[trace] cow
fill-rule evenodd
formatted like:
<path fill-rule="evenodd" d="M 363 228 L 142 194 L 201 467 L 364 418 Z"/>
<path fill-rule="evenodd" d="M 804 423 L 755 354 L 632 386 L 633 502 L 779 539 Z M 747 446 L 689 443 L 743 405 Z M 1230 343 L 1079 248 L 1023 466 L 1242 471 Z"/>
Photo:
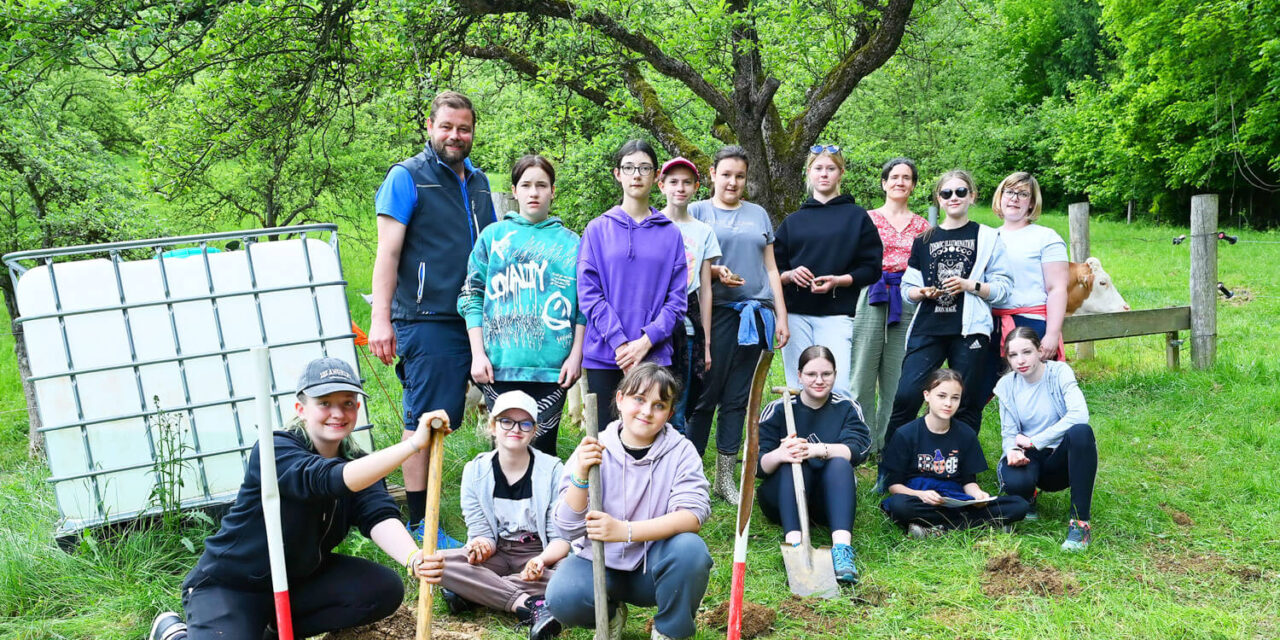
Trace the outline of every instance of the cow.
<path fill-rule="evenodd" d="M 1116 288 L 1110 276 L 1102 267 L 1098 258 L 1090 257 L 1083 263 L 1069 262 L 1068 295 L 1066 315 L 1083 315 L 1127 311 L 1131 309 Z"/>

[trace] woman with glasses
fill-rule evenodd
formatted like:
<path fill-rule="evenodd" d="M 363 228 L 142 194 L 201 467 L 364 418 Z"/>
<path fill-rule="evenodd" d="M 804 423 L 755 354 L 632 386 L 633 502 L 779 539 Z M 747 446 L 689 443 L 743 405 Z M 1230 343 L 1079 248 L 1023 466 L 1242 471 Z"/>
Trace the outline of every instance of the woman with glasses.
<path fill-rule="evenodd" d="M 969 172 L 954 170 L 942 175 L 933 194 L 946 217 L 914 240 L 902 284 L 902 294 L 905 301 L 919 304 L 909 329 L 902 372 L 885 438 L 889 442 L 898 427 L 915 419 L 923 402 L 926 378 L 944 362 L 962 377 L 962 387 L 980 380 L 992 327 L 990 306 L 1006 299 L 1011 284 L 1005 263 L 1003 243 L 994 229 L 970 220 L 967 212 L 978 195 Z M 971 394 L 963 394 L 955 420 L 977 431 L 984 402 Z"/>
<path fill-rule="evenodd" d="M 1031 328 L 1040 338 L 1040 351 L 1044 360 L 1062 360 L 1062 327 L 1066 311 L 1069 265 L 1066 244 L 1056 231 L 1034 223 L 1041 215 L 1042 199 L 1037 179 L 1031 173 L 1017 172 L 1005 178 L 997 188 L 992 203 L 992 211 L 1004 222 L 997 230 L 1005 246 L 1008 269 L 1013 285 L 1008 299 L 992 306 L 995 325 L 987 351 L 984 375 L 976 391 L 983 404 L 989 401 L 1005 364 L 1002 346 L 1014 327 L 1023 326 Z"/>
<path fill-rule="evenodd" d="M 557 455 L 556 442 L 566 391 L 580 378 L 585 320 L 577 307 L 576 276 L 579 237 L 549 212 L 555 193 L 555 168 L 540 155 L 525 155 L 514 164 L 511 174 L 511 187 L 520 211 L 507 213 L 501 221 L 487 226 L 480 235 L 469 257 L 467 275 L 456 306 L 467 325 L 472 355 L 471 377 L 482 391 L 491 414 L 498 395 L 518 389 L 534 398 L 539 411 L 534 415 L 539 425 L 533 445 L 551 456 Z"/>
<path fill-rule="evenodd" d="M 853 469 L 868 456 L 870 437 L 859 408 L 847 397 L 831 394 L 839 365 L 830 349 L 816 345 L 804 349 L 798 357 L 797 373 L 802 389 L 800 395 L 790 397 L 796 434 L 789 437 L 782 398 L 771 403 L 762 412 L 760 424 L 760 457 L 758 474 L 764 479 L 758 491 L 761 509 L 767 518 L 782 525 L 787 543 L 796 545 L 801 543 L 800 523 L 791 463 L 801 463 L 808 513 L 813 523 L 831 528 L 833 566 L 839 580 L 854 583 L 858 578 L 851 533 L 856 507 L 856 481 Z"/>
<path fill-rule="evenodd" d="M 495 449 L 478 455 L 464 467 L 460 500 L 469 535 L 465 547 L 444 551 L 443 596 L 451 613 L 457 614 L 475 605 L 515 614 L 525 624 L 530 625 L 530 640 L 554 637 L 562 628 L 547 609 L 543 596 L 555 565 L 569 554 L 570 543 L 562 538 L 552 518 L 563 469 L 561 461 L 530 446 L 534 439 L 538 408 L 532 396 L 519 391 L 510 391 L 495 398 L 488 429 Z"/>
<path fill-rule="evenodd" d="M 672 220 L 650 206 L 650 197 L 659 167 L 654 149 L 644 140 L 629 140 L 616 151 L 613 178 L 622 186 L 622 202 L 590 222 L 584 231 L 578 255 L 577 282 L 578 303 L 587 320 L 583 361 L 589 390 L 598 396 L 598 424 L 606 425 L 612 421 L 611 399 L 624 374 L 642 361 L 650 361 L 666 367 L 672 365 L 673 331 L 684 328 L 683 320 L 687 307 L 687 269 L 681 233 Z"/>
<path fill-rule="evenodd" d="M 852 395 L 864 412 L 871 432 L 873 453 L 884 448 L 886 429 L 900 377 L 908 327 L 915 312 L 915 306 L 902 303 L 900 287 L 914 239 L 929 228 L 928 220 L 908 210 L 909 199 L 918 182 L 918 171 L 913 160 L 899 156 L 884 163 L 881 174 L 881 186 L 885 193 L 884 205 L 867 213 L 883 244 L 883 257 L 879 279 L 861 292 L 853 322 Z"/>
<path fill-rule="evenodd" d="M 798 387 L 798 363 L 801 352 L 813 345 L 824 345 L 833 353 L 840 372 L 834 383 L 834 391 L 849 396 L 848 369 L 852 351 L 853 325 L 859 291 L 881 277 L 882 241 L 866 211 L 855 203 L 852 197 L 840 193 L 846 163 L 838 146 L 818 145 L 811 148 L 806 164 L 806 187 L 811 196 L 779 225 L 773 249 L 784 293 L 791 336 L 783 351 L 787 385 Z"/>
<path fill-rule="evenodd" d="M 743 200 L 747 184 L 748 158 L 744 148 L 734 145 L 722 147 L 712 158 L 713 198 L 689 205 L 689 214 L 712 227 L 722 250 L 721 262 L 714 268 L 712 288 L 713 305 L 710 342 L 712 362 L 699 403 L 687 422 L 685 432 L 701 456 L 706 448 L 713 418 L 719 408 L 716 439 L 717 459 L 713 491 L 732 504 L 738 502 L 738 476 L 735 472 L 737 455 L 741 447 L 748 397 L 755 366 L 762 350 L 785 347 L 789 337 L 787 312 L 772 245 L 776 241 L 772 221 L 763 207 Z"/>

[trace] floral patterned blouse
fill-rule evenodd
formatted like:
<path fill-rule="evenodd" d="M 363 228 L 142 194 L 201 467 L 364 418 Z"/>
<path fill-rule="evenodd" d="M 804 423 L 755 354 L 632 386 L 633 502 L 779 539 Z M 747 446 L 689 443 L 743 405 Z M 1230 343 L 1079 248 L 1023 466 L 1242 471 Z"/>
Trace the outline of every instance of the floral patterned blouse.
<path fill-rule="evenodd" d="M 904 229 L 899 231 L 877 210 L 870 210 L 868 214 L 878 231 L 883 245 L 883 255 L 882 270 L 889 272 L 905 272 L 914 238 L 929 228 L 929 224 L 926 219 L 918 215 L 912 214 L 908 223 Z"/>

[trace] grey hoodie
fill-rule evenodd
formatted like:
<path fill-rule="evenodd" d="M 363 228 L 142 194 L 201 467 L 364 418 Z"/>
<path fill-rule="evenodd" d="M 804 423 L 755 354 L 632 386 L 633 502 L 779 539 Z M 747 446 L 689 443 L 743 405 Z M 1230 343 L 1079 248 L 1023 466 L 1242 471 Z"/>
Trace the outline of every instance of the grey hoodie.
<path fill-rule="evenodd" d="M 479 454 L 464 467 L 462 483 L 461 504 L 463 515 L 468 529 L 467 538 L 484 537 L 497 542 L 498 524 L 493 509 L 493 496 L 495 484 L 492 458 L 497 454 L 496 450 Z M 538 523 L 538 534 L 544 548 L 553 540 L 561 538 L 552 523 L 552 503 L 557 497 L 557 485 L 562 475 L 562 464 L 559 459 L 530 447 L 533 458 L 532 495 L 533 513 L 545 515 Z"/>
<path fill-rule="evenodd" d="M 624 450 L 620 437 L 620 421 L 614 421 L 600 433 L 599 439 L 605 450 L 601 466 L 601 479 L 604 511 L 615 518 L 627 521 L 642 521 L 662 516 L 680 509 L 689 510 L 704 524 L 710 513 L 709 484 L 704 474 L 701 460 L 692 443 L 668 424 L 659 433 L 645 457 L 636 460 Z M 570 540 L 578 556 L 591 560 L 590 544 L 585 535 L 585 517 L 588 509 L 573 511 L 562 498 L 571 485 L 568 470 L 576 466 L 572 456 L 560 483 L 559 500 L 554 510 L 553 520 L 562 537 Z M 630 571 L 641 565 L 652 542 L 605 543 L 605 565 L 612 569 Z"/>

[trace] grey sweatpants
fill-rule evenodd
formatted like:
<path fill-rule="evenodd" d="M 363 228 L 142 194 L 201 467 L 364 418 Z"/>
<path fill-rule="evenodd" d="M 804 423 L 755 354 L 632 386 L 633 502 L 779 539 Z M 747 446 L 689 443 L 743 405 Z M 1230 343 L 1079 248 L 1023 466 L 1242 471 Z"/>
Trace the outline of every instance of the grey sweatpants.
<path fill-rule="evenodd" d="M 884 449 L 886 431 L 900 379 L 905 350 L 907 332 L 915 312 L 915 305 L 903 304 L 900 322 L 891 327 L 885 327 L 888 305 L 868 305 L 865 287 L 860 295 L 853 323 L 853 338 L 850 388 L 854 398 L 862 408 L 872 437 L 872 452 Z"/>
<path fill-rule="evenodd" d="M 441 586 L 452 591 L 468 601 L 499 611 L 512 612 L 518 599 L 525 594 L 535 599 L 544 595 L 549 578 L 555 571 L 551 568 L 545 569 L 541 578 L 532 582 L 521 580 L 520 574 L 528 561 L 543 551 L 542 543 L 535 537 L 532 541 L 520 542 L 499 539 L 496 543 L 496 550 L 490 558 L 478 565 L 468 564 L 464 548 L 442 551 L 445 561 L 445 568 Z"/>

